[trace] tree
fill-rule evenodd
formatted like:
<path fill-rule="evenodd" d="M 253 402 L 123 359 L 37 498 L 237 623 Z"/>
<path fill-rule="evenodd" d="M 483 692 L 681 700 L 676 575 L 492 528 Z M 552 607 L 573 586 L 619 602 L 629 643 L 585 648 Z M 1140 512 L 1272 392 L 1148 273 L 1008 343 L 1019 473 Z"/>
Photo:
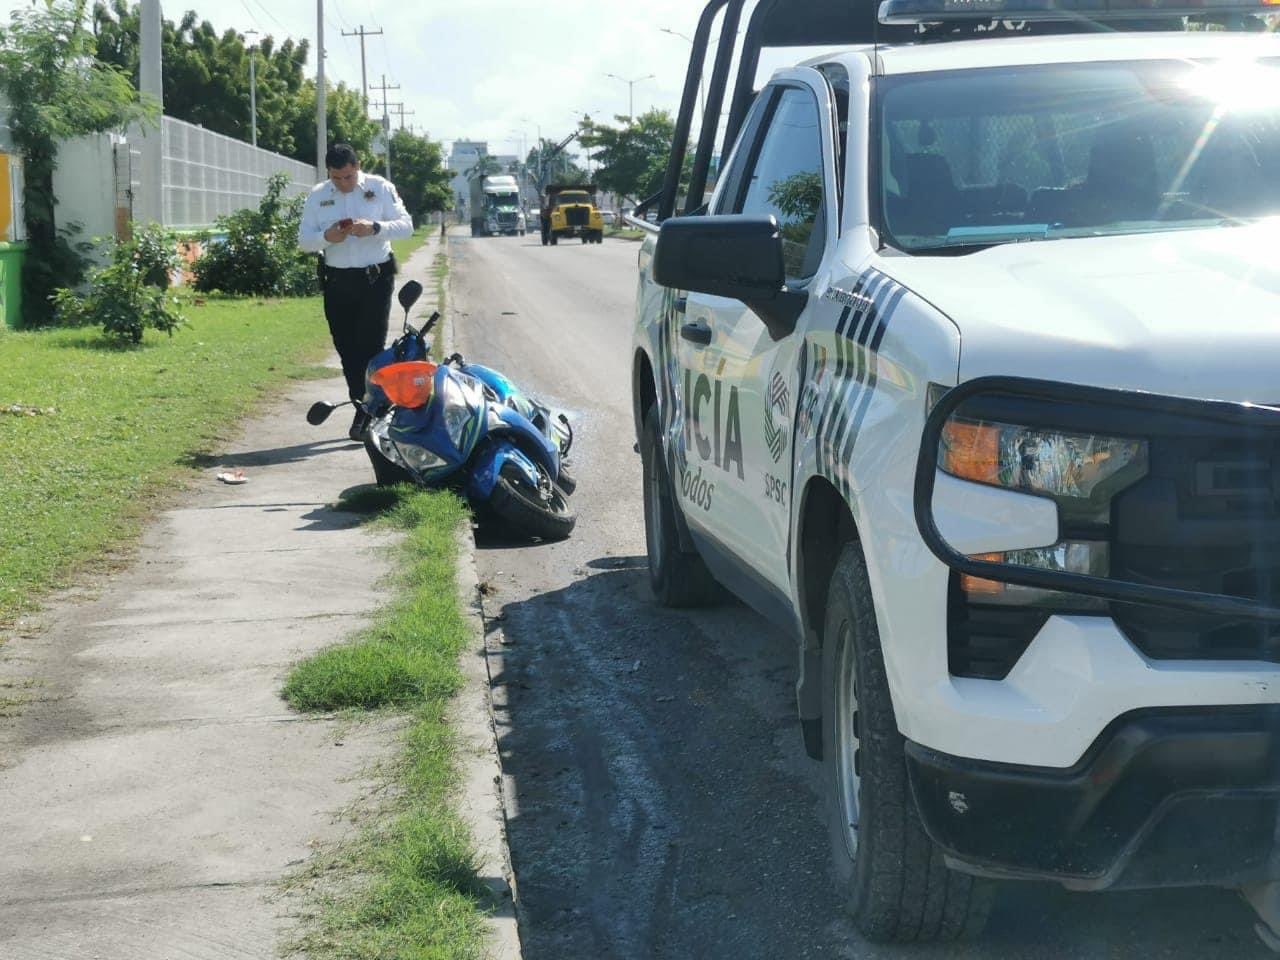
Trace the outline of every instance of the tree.
<path fill-rule="evenodd" d="M 430 213 L 444 210 L 452 205 L 451 174 L 443 165 L 443 152 L 440 144 L 402 129 L 391 136 L 391 153 L 395 184 L 409 213 L 419 222 Z"/>
<path fill-rule="evenodd" d="M 651 195 L 661 190 L 674 139 L 675 123 L 668 111 L 653 109 L 635 119 L 617 115 L 618 127 L 596 122 L 584 116 L 579 140 L 598 164 L 595 180 L 602 188 L 637 200 Z"/>
<path fill-rule="evenodd" d="M 141 119 L 155 120 L 159 113 L 155 104 L 144 102 L 123 72 L 94 58 L 94 38 L 85 25 L 86 0 L 51 0 L 45 5 L 14 11 L 9 27 L 0 29 L 0 86 L 10 104 L 9 124 L 14 143 L 23 155 L 25 172 L 24 202 L 28 247 L 23 273 L 24 324 L 45 325 L 54 317 L 50 297 L 57 288 L 75 286 L 84 278 L 86 262 L 56 222 L 53 174 L 57 166 L 58 141 L 119 128 Z"/>
<path fill-rule="evenodd" d="M 167 20 L 162 23 L 163 91 L 165 114 L 249 143 L 252 139 L 250 60 L 255 63 L 258 146 L 312 164 L 317 156 L 315 139 L 316 85 L 305 77 L 309 44 L 288 39 L 278 45 L 270 35 L 259 43 L 252 54 L 243 36 L 230 29 L 219 34 L 209 21 L 201 21 L 190 11 L 177 23 Z M 125 0 L 99 0 L 94 7 L 92 24 L 98 58 L 127 73 L 136 84 L 139 72 L 140 7 Z M 372 141 L 380 126 L 366 118 L 361 94 L 341 84 L 328 87 L 326 104 L 330 142 L 350 142 L 367 166 L 373 162 Z"/>

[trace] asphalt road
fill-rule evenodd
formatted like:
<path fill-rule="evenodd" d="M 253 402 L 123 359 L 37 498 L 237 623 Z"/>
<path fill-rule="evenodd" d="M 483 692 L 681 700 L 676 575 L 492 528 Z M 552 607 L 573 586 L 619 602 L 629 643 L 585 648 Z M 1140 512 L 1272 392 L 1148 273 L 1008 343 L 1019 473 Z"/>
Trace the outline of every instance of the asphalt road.
<path fill-rule="evenodd" d="M 454 342 L 466 356 L 508 372 L 523 388 L 570 413 L 578 437 L 574 454 L 579 524 L 571 540 L 553 545 L 511 545 L 481 533 L 477 558 L 486 600 L 490 649 L 500 654 L 494 692 L 525 960 L 821 958 L 1259 958 L 1272 956 L 1254 939 L 1252 912 L 1234 893 L 1210 890 L 1075 895 L 1047 885 L 1002 885 L 986 936 L 974 945 L 921 948 L 880 947 L 862 942 L 845 918 L 831 868 L 815 764 L 803 754 L 793 703 L 794 657 L 792 642 L 742 605 L 690 613 L 662 611 L 651 604 L 645 579 L 640 467 L 631 424 L 629 363 L 638 245 L 627 241 L 542 248 L 536 237 L 475 240 L 459 235 L 451 239 Z"/>

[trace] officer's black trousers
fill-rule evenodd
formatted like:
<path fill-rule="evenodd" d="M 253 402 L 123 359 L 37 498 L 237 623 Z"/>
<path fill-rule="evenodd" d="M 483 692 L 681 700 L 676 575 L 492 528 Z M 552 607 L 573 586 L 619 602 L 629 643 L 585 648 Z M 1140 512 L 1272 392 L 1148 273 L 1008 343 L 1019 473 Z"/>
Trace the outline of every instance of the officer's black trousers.
<path fill-rule="evenodd" d="M 369 361 L 384 348 L 388 331 L 390 306 L 394 281 L 394 272 L 389 261 L 371 284 L 367 271 L 360 269 L 325 268 L 324 309 L 334 346 L 340 356 L 350 398 L 359 401 L 365 394 L 365 372 Z"/>

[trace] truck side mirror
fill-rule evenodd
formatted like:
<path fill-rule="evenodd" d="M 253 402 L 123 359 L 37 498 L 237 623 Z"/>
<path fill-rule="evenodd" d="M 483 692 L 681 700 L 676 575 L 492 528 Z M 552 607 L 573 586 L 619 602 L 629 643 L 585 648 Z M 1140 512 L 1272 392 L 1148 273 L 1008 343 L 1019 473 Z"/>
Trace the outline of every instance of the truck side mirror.
<path fill-rule="evenodd" d="M 653 278 L 661 286 L 741 300 L 761 317 L 775 341 L 792 332 L 806 301 L 804 295 L 786 289 L 781 231 L 774 218 L 731 215 L 670 218 L 663 222 L 654 254 Z"/>

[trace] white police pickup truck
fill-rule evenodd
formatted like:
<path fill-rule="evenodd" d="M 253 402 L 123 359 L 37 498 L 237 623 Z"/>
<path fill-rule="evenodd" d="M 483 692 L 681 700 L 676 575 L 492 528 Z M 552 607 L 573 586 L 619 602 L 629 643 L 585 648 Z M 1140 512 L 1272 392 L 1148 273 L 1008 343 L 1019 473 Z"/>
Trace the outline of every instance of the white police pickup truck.
<path fill-rule="evenodd" d="M 737 85 L 724 105 L 744 0 L 711 0 L 698 27 L 666 187 L 629 220 L 652 231 L 642 247 L 633 365 L 635 423 L 643 460 L 649 577 L 659 603 L 696 606 L 726 587 L 799 638 L 798 706 L 807 750 L 824 761 L 833 848 L 859 929 L 876 940 L 948 939 L 974 932 L 984 921 L 992 878 L 1047 878 L 1081 890 L 1205 884 L 1242 889 L 1264 919 L 1264 940 L 1280 927 L 1280 407 L 1280 309 L 1280 39 L 1259 31 L 1266 7 L 1112 0 L 759 0 L 737 49 Z M 698 83 L 714 27 L 722 32 L 690 184 L 680 183 Z M 773 74 L 760 90 L 754 79 L 763 48 L 839 48 Z M 729 118 L 717 180 L 706 190 L 723 109 Z"/>

